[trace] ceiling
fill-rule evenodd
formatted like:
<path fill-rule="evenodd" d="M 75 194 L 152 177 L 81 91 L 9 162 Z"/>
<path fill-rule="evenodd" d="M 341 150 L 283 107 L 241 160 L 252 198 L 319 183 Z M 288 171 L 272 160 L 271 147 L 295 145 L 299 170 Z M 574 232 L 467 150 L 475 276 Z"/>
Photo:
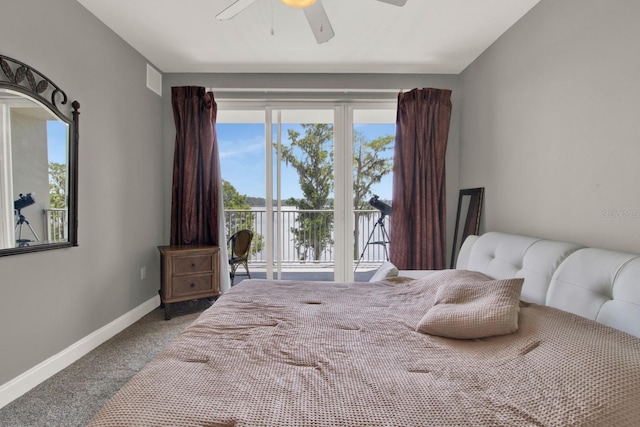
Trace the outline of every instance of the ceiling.
<path fill-rule="evenodd" d="M 230 21 L 219 21 L 214 17 L 234 1 L 227 0 L 76 0 L 85 7 L 163 72 L 262 72 L 379 73 L 430 73 L 459 74 L 501 35 L 533 7 L 540 0 L 408 0 L 403 8 L 373 0 L 321 0 L 335 32 L 335 37 L 323 44 L 317 44 L 302 11 L 285 6 L 278 0 L 258 0 Z"/>

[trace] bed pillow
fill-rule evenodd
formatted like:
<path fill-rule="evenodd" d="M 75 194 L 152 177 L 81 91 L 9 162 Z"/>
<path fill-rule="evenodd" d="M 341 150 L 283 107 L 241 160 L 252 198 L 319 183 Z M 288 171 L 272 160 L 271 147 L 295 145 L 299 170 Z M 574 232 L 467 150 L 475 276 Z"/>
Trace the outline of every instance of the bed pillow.
<path fill-rule="evenodd" d="M 437 291 L 434 304 L 426 313 L 415 328 L 420 332 L 444 337 L 460 339 L 473 339 L 508 334 L 518 331 L 519 300 L 524 278 L 513 278 L 502 280 L 477 281 L 458 283 L 442 286 Z"/>
<path fill-rule="evenodd" d="M 396 266 L 388 261 L 383 263 L 369 280 L 371 282 L 378 281 L 394 277 L 397 277 L 399 272 Z"/>

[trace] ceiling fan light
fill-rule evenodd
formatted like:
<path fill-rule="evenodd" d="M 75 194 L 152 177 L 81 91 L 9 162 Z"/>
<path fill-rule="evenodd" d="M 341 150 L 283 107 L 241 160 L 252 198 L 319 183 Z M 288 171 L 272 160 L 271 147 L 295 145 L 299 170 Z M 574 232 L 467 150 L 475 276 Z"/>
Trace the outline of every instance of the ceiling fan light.
<path fill-rule="evenodd" d="M 280 0 L 282 3 L 288 6 L 295 8 L 304 8 L 310 6 L 316 2 L 316 0 Z"/>

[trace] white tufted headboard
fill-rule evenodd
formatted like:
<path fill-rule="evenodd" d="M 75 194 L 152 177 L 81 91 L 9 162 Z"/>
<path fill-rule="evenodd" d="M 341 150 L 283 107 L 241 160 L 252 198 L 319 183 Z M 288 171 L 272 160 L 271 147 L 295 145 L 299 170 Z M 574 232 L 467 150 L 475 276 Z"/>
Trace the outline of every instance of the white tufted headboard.
<path fill-rule="evenodd" d="M 467 249 L 469 253 L 467 259 L 459 257 L 456 268 L 478 271 L 497 279 L 503 279 L 515 277 L 525 277 L 521 296 L 523 300 L 540 304 L 546 304 L 547 292 L 553 275 L 560 264 L 571 254 L 582 247 L 578 245 L 570 243 L 552 241 L 517 235 L 495 232 L 489 232 L 470 242 L 472 246 Z"/>
<path fill-rule="evenodd" d="M 489 232 L 480 236 L 469 236 L 462 246 L 455 268 L 478 271 L 497 279 L 520 277 L 525 278 L 521 296 L 523 300 L 553 307 L 585 317 L 640 337 L 640 255 L 631 254 L 601 249 L 588 248 L 572 243 L 546 240 L 498 232 Z M 419 277 L 419 272 L 400 271 L 401 275 Z"/>
<path fill-rule="evenodd" d="M 553 277 L 547 294 L 546 305 L 589 318 L 640 337 L 640 256 L 625 253 L 593 248 L 586 248 L 575 252 L 560 265 Z"/>

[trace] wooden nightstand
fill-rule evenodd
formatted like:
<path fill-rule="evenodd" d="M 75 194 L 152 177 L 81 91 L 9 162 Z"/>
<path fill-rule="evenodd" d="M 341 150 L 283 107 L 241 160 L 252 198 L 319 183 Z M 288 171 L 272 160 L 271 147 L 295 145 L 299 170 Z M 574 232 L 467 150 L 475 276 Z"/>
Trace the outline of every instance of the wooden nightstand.
<path fill-rule="evenodd" d="M 177 302 L 205 298 L 216 297 L 220 295 L 219 278 L 219 246 L 201 246 L 177 245 L 175 246 L 158 246 L 161 256 L 161 282 L 160 297 L 165 309 L 165 319 L 169 320 L 171 316 L 171 304 Z"/>

